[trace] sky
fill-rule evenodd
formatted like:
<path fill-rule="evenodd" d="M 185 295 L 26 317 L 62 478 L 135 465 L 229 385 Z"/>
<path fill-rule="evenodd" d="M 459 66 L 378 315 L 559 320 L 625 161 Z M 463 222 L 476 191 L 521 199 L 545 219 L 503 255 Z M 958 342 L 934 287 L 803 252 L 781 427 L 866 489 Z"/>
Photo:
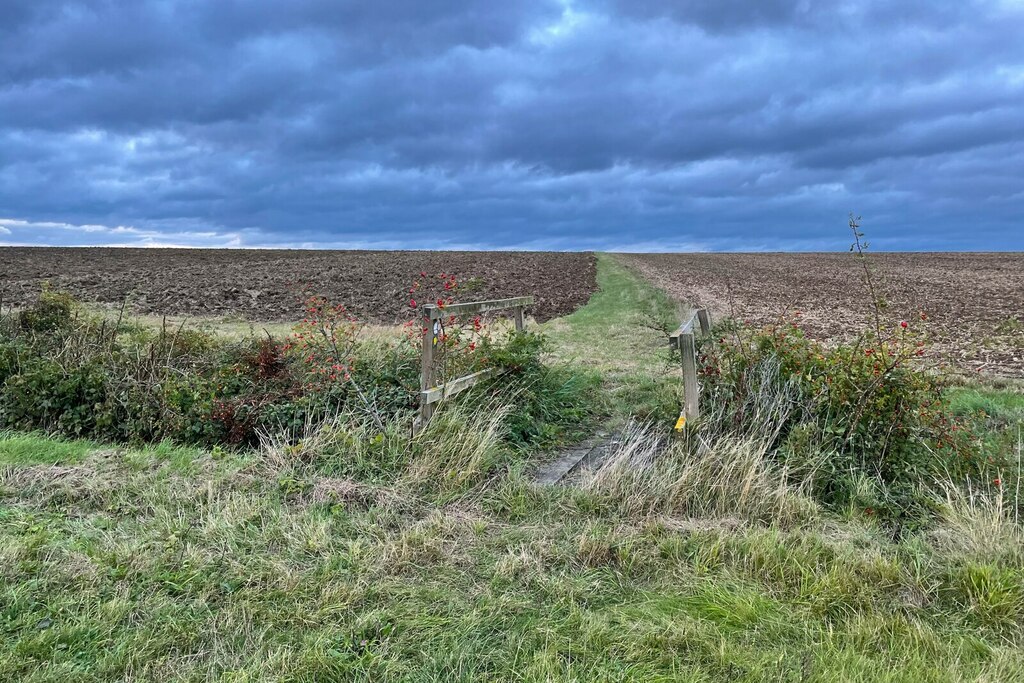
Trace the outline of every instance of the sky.
<path fill-rule="evenodd" d="M 1 0 L 0 5 L 0 244 L 246 247 L 676 251 L 845 250 L 849 245 L 848 214 L 858 213 L 874 248 L 892 250 L 1024 250 L 1024 0 L 462 0 L 130 0 Z"/>

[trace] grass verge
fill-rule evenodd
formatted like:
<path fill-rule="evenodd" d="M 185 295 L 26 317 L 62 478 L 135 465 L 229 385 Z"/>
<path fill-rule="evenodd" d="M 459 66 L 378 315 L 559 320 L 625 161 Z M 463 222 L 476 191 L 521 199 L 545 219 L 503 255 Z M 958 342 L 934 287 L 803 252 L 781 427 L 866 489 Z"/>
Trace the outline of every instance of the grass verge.
<path fill-rule="evenodd" d="M 493 439 L 475 423 L 454 420 L 421 443 L 401 482 L 388 487 L 328 475 L 316 456 L 270 444 L 250 454 L 219 454 L 187 449 L 95 450 L 84 443 L 61 459 L 39 450 L 35 461 L 6 434 L 0 443 L 0 679 L 33 682 L 143 680 L 178 681 L 481 681 L 630 681 L 1019 680 L 1023 673 L 1024 588 L 1019 526 L 986 513 L 983 501 L 951 505 L 941 525 L 897 541 L 870 519 L 836 520 L 812 515 L 799 522 L 764 526 L 723 497 L 707 517 L 689 518 L 623 510 L 613 492 L 536 488 L 514 473 L 472 481 L 458 475 L 494 458 Z"/>

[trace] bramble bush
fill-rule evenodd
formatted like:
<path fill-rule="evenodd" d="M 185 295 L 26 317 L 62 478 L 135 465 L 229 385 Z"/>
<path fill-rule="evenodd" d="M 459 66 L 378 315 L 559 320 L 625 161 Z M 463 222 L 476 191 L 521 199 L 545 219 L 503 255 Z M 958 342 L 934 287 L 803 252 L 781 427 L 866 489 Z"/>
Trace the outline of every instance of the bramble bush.
<path fill-rule="evenodd" d="M 77 307 L 73 298 L 67 293 L 50 291 L 48 288 L 43 290 L 36 305 L 20 312 L 17 317 L 17 322 L 21 329 L 27 332 L 44 334 L 58 331 L 71 323 Z"/>

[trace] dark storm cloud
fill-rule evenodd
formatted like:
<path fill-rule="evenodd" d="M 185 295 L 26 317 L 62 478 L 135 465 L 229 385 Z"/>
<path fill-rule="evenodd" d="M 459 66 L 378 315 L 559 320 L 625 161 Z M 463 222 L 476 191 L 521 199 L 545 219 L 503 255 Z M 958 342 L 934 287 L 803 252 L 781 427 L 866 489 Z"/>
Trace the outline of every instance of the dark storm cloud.
<path fill-rule="evenodd" d="M 845 214 L 862 212 L 878 246 L 894 248 L 1024 248 L 1020 218 L 1024 205 L 1024 6 L 1019 0 L 874 2 L 786 0 L 609 0 L 490 2 L 185 1 L 37 1 L 0 3 L 0 243 L 354 246 L 451 246 L 668 249 L 842 248 Z"/>
<path fill-rule="evenodd" d="M 602 7 L 618 15 L 642 19 L 666 18 L 679 23 L 696 25 L 708 31 L 730 33 L 759 29 L 812 28 L 824 30 L 876 30 L 905 26 L 916 29 L 955 25 L 987 15 L 1000 15 L 999 5 L 982 0 L 962 0 L 958 2 L 944 2 L 933 0 L 902 0 L 898 2 L 858 2 L 854 0 L 735 0 L 611 0 Z"/>

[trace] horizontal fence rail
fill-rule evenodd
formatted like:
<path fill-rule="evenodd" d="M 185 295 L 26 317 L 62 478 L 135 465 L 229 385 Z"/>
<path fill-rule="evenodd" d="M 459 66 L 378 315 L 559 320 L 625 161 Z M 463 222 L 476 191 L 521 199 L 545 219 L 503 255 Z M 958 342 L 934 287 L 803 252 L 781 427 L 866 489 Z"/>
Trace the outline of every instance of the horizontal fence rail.
<path fill-rule="evenodd" d="M 534 297 L 529 296 L 496 300 L 492 300 L 455 304 L 449 304 L 442 307 L 435 304 L 427 304 L 423 306 L 424 316 L 434 321 L 450 315 L 459 316 L 469 314 L 477 314 L 494 311 L 525 307 L 534 304 Z"/>
<path fill-rule="evenodd" d="M 441 320 L 449 316 L 459 316 L 505 310 L 511 310 L 516 332 L 525 331 L 525 308 L 534 303 L 534 296 L 525 296 L 498 300 L 489 300 L 441 306 L 432 304 L 422 305 L 423 326 L 424 332 L 422 342 L 421 367 L 421 388 L 419 396 L 420 413 L 418 425 L 422 426 L 431 417 L 437 403 L 461 392 L 490 377 L 499 375 L 504 371 L 499 368 L 491 368 L 480 371 L 436 385 L 435 364 L 435 351 L 440 340 Z"/>
<path fill-rule="evenodd" d="M 454 380 L 427 390 L 421 392 L 421 403 L 426 404 L 432 404 L 454 395 L 474 385 L 483 380 L 500 373 L 499 369 L 493 368 L 488 368 Z"/>

